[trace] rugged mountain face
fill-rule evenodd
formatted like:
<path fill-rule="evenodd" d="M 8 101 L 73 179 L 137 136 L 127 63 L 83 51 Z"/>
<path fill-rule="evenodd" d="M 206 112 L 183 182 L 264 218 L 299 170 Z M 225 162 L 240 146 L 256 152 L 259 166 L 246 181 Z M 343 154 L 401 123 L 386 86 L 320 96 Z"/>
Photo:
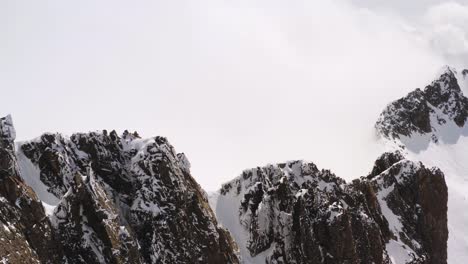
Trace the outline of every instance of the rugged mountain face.
<path fill-rule="evenodd" d="M 435 80 L 422 91 L 417 89 L 406 96 L 389 104 L 382 113 L 376 125 L 377 131 L 392 148 L 398 149 L 408 158 L 421 161 L 425 164 L 439 167 L 445 174 L 449 193 L 448 206 L 448 224 L 450 232 L 448 242 L 448 262 L 452 264 L 463 264 L 468 262 L 468 240 L 466 239 L 468 218 L 468 213 L 465 213 L 468 206 L 468 164 L 468 126 L 467 122 L 468 110 L 468 100 L 463 93 L 468 91 L 468 70 L 458 71 L 452 68 L 446 67 Z"/>
<path fill-rule="evenodd" d="M 178 154 L 163 136 L 143 140 L 137 133 L 96 132 L 75 134 L 69 137 L 59 134 L 47 133 L 36 139 L 14 145 L 15 135 L 11 117 L 0 118 L 0 263 L 276 263 L 448 263 L 465 263 L 468 259 L 466 235 L 467 209 L 468 169 L 466 163 L 468 148 L 468 99 L 463 95 L 461 79 L 467 77 L 468 72 L 446 68 L 438 78 L 423 90 L 418 89 L 387 106 L 376 123 L 377 132 L 397 151 L 385 153 L 377 159 L 369 175 L 348 183 L 327 170 L 320 170 L 312 163 L 296 161 L 245 170 L 241 176 L 226 184 L 211 201 L 217 215 L 216 219 L 204 192 L 190 175 L 190 164 L 183 153 Z M 441 167 L 445 171 L 424 166 L 418 159 L 431 166 Z M 443 148 L 445 144 L 456 150 L 455 154 Z M 447 254 L 448 227 L 450 227 L 449 250 Z"/>
<path fill-rule="evenodd" d="M 4 263 L 58 263 L 64 259 L 60 250 L 60 245 L 57 241 L 52 230 L 50 221 L 46 216 L 43 207 L 32 189 L 24 183 L 20 175 L 14 148 L 15 132 L 11 117 L 0 118 L 0 225 L 0 260 Z"/>
<path fill-rule="evenodd" d="M 223 186 L 218 196 L 213 199 L 219 221 L 231 231 L 239 245 L 244 263 L 446 263 L 447 245 L 447 189 L 442 172 L 435 168 L 429 169 L 421 164 L 407 160 L 399 153 L 386 153 L 377 160 L 371 174 L 358 180 L 348 183 L 327 170 L 319 170 L 314 164 L 297 161 L 257 168 L 244 171 L 241 176 Z"/>
<path fill-rule="evenodd" d="M 404 136 L 409 137 L 414 134 L 424 134 L 429 136 L 435 142 L 439 141 L 438 129 L 449 122 L 455 124 L 459 127 L 464 127 L 468 114 L 468 99 L 464 96 L 457 79 L 457 73 L 455 69 L 446 67 L 438 79 L 434 81 L 423 90 L 417 89 L 411 92 L 406 96 L 391 103 L 387 107 L 382 113 L 376 124 L 376 128 L 379 133 L 385 137 L 391 139 L 399 139 Z M 467 75 L 462 72 L 462 76 Z"/>
<path fill-rule="evenodd" d="M 208 203 L 206 194 L 190 175 L 190 164 L 183 153 L 178 154 L 164 137 L 142 139 L 135 133 L 125 132 L 120 138 L 115 131 L 98 133 L 78 133 L 68 138 L 58 134 L 46 134 L 32 141 L 19 144 L 16 154 L 13 142 L 15 134 L 10 117 L 1 119 L 0 128 L 2 141 L 0 147 L 0 192 L 1 198 L 0 219 L 4 228 L 0 228 L 0 255 L 5 263 L 222 263 L 238 263 L 237 248 L 228 232 L 219 226 Z"/>

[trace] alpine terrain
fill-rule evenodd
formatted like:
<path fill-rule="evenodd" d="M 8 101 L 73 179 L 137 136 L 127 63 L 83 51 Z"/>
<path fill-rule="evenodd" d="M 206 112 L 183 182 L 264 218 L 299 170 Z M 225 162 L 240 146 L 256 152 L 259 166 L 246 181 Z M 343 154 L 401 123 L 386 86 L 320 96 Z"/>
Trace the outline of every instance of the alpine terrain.
<path fill-rule="evenodd" d="M 464 95 L 468 94 L 468 70 L 459 71 L 449 67 L 444 67 L 434 81 L 423 89 L 417 89 L 400 99 L 388 105 L 379 118 L 376 124 L 376 128 L 383 141 L 390 147 L 401 150 L 408 159 L 421 161 L 428 166 L 436 166 L 442 170 L 446 176 L 448 191 L 448 227 L 449 231 L 448 248 L 448 264 L 461 264 L 468 263 L 468 231 L 467 227 L 468 219 L 468 155 L 468 98 Z"/>
<path fill-rule="evenodd" d="M 15 131 L 11 116 L 0 118 L 0 263 L 221 263 L 269 264 L 334 263 L 417 264 L 468 263 L 468 198 L 468 99 L 464 95 L 468 87 L 468 70 L 460 71 L 446 67 L 431 84 L 389 104 L 376 119 L 377 144 L 384 143 L 386 149 L 369 169 L 368 173 L 348 182 L 326 169 L 320 169 L 313 163 L 300 160 L 262 166 L 245 170 L 209 197 L 191 175 L 189 161 L 183 153 L 177 153 L 165 137 L 141 138 L 138 133 L 107 131 L 79 133 L 67 136 L 57 133 L 46 133 L 33 140 L 15 143 Z"/>

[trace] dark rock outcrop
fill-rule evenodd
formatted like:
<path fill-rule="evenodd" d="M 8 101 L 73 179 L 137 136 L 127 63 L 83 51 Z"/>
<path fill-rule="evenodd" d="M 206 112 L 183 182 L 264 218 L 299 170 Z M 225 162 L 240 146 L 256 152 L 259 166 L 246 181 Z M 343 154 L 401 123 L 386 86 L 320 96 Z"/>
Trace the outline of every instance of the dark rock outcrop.
<path fill-rule="evenodd" d="M 68 261 L 72 263 L 142 263 L 142 257 L 138 250 L 138 244 L 135 237 L 130 228 L 119 215 L 118 208 L 110 199 L 99 183 L 95 181 L 94 176 L 90 173 L 86 178 L 77 173 L 73 186 L 58 205 L 52 218 L 52 222 L 60 240 L 65 242 L 63 248 Z"/>
<path fill-rule="evenodd" d="M 429 169 L 420 164 L 405 159 L 398 153 L 386 153 L 376 161 L 375 167 L 370 175 L 348 184 L 327 170 L 319 170 L 314 164 L 297 161 L 257 168 L 245 171 L 236 179 L 224 185 L 217 199 L 217 212 L 219 220 L 230 230 L 237 239 L 245 242 L 240 244 L 242 254 L 247 263 L 252 260 L 270 263 L 440 263 L 446 263 L 447 245 L 447 189 L 442 172 L 435 168 Z M 238 212 L 231 215 L 224 208 L 234 204 Z M 238 217 L 238 226 L 231 218 Z"/>
<path fill-rule="evenodd" d="M 389 168 L 394 164 L 404 159 L 404 157 L 401 152 L 397 151 L 393 152 L 387 152 L 383 154 L 375 161 L 373 169 L 367 177 L 370 179 L 375 178 L 373 177 L 377 176 Z"/>
<path fill-rule="evenodd" d="M 49 219 L 46 217 L 43 206 L 32 189 L 24 183 L 21 177 L 16 158 L 14 142 L 15 138 L 15 131 L 12 123 L 11 116 L 0 118 L 0 261 L 7 263 L 59 263 L 64 260 L 60 249 L 60 245 L 55 239 Z"/>

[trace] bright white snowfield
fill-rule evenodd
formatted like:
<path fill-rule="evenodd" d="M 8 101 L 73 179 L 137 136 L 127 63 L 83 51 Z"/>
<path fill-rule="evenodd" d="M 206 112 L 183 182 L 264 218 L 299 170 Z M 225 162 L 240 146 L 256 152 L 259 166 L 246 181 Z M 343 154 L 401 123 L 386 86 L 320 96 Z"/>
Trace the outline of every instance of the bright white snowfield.
<path fill-rule="evenodd" d="M 376 139 L 373 144 L 382 151 L 401 150 L 408 159 L 422 162 L 427 167 L 437 166 L 444 172 L 448 190 L 448 228 L 449 232 L 448 247 L 448 264 L 463 264 L 468 263 L 468 124 L 461 128 L 451 121 L 440 126 L 436 120 L 431 119 L 431 125 L 435 134 L 439 140 L 436 144 L 431 140 L 430 135 L 413 134 L 409 137 L 402 137 L 398 140 Z M 239 208 L 243 194 L 246 190 L 242 189 L 239 195 L 228 193 L 228 195 L 221 195 L 217 192 L 210 195 L 210 202 L 220 223 L 230 230 L 239 245 L 242 257 L 246 264 L 264 263 L 268 250 L 252 258 L 245 246 L 250 233 L 241 226 L 239 215 Z M 386 246 L 390 257 L 394 264 L 406 263 L 411 252 L 400 246 L 398 241 L 392 240 Z M 399 220 L 386 205 L 385 198 L 385 192 L 381 192 L 378 198 L 382 211 L 393 230 L 398 230 L 401 226 Z M 468 95 L 468 74 L 465 78 L 459 71 L 456 76 L 459 84 L 465 96 Z M 444 114 L 436 111 L 437 116 Z M 369 163 L 368 170 L 373 169 Z M 348 182 L 350 177 L 344 177 Z M 450 68 L 444 67 L 443 71 Z M 342 177 L 338 172 L 337 177 Z M 401 98 L 407 94 L 401 94 Z M 300 191 L 295 195 L 301 195 Z"/>

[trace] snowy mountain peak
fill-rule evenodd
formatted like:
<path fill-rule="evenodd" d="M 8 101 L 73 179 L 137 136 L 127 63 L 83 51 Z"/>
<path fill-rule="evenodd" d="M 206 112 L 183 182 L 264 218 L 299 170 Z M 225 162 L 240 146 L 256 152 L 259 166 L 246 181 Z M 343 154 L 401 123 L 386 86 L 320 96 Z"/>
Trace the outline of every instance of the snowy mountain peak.
<path fill-rule="evenodd" d="M 465 97 L 459 83 L 457 71 L 453 68 L 445 67 L 436 80 L 432 81 L 430 85 L 426 86 L 423 90 L 417 89 L 405 96 L 389 104 L 381 114 L 376 124 L 376 128 L 379 134 L 388 139 L 401 139 L 404 141 L 405 137 L 410 137 L 414 135 L 423 135 L 435 142 L 444 136 L 442 127 L 452 124 L 458 127 L 463 127 L 468 116 L 468 98 Z"/>
<path fill-rule="evenodd" d="M 404 159 L 401 153 L 385 153 L 376 162 L 372 173 L 367 177 L 348 183 L 327 170 L 319 170 L 312 162 L 294 161 L 246 170 L 238 177 L 232 181 L 223 185 L 218 195 L 212 197 L 218 220 L 232 233 L 240 248 L 243 261 L 247 264 L 266 263 L 434 263 L 445 263 L 447 235 L 447 189 L 442 172 L 436 168 L 428 169 L 420 163 Z"/>
<path fill-rule="evenodd" d="M 115 131 L 76 133 L 69 137 L 56 133 L 47 133 L 33 140 L 18 144 L 16 152 L 14 148 L 7 149 L 0 144 L 0 151 L 6 151 L 9 155 L 0 155 L 0 160 L 8 159 L 6 163 L 0 162 L 0 172 L 16 167 L 16 178 L 10 182 L 0 181 L 0 201 L 5 197 L 10 202 L 13 210 L 17 206 L 18 196 L 24 197 L 24 204 L 34 205 L 34 219 L 42 219 L 45 232 L 51 239 L 41 239 L 42 247 L 27 237 L 20 240 L 31 247 L 33 253 L 21 260 L 11 257 L 4 259 L 8 263 L 239 263 L 236 245 L 227 231 L 219 226 L 209 205 L 205 193 L 190 174 L 190 163 L 184 154 L 178 154 L 165 137 L 143 139 L 136 133 L 124 132 L 121 137 Z M 0 222 L 8 221 L 11 211 L 3 212 L 0 206 Z M 2 250 L 12 248 L 0 238 L 0 256 L 6 256 Z M 29 211 L 16 213 L 19 220 L 30 215 Z M 43 247 L 56 249 L 54 256 L 48 251 Z M 12 188 L 23 188 L 11 193 Z M 1 124 L 11 124 L 7 119 Z M 58 247 L 55 240 L 61 241 Z"/>
<path fill-rule="evenodd" d="M 468 113 L 468 100 L 464 94 L 468 93 L 468 70 L 458 71 L 449 67 L 444 67 L 435 80 L 423 90 L 416 89 L 404 97 L 389 104 L 381 114 L 376 124 L 377 132 L 381 135 L 384 142 L 392 149 L 398 149 L 408 158 L 421 161 L 425 164 L 438 167 L 445 173 L 449 193 L 448 208 L 448 224 L 450 228 L 450 235 L 448 241 L 448 263 L 465 264 L 468 260 L 468 242 L 466 238 L 466 224 L 468 220 L 468 214 L 460 214 L 468 205 L 467 199 L 468 179 L 468 168 L 466 161 L 468 157 L 468 127 L 467 123 Z"/>

